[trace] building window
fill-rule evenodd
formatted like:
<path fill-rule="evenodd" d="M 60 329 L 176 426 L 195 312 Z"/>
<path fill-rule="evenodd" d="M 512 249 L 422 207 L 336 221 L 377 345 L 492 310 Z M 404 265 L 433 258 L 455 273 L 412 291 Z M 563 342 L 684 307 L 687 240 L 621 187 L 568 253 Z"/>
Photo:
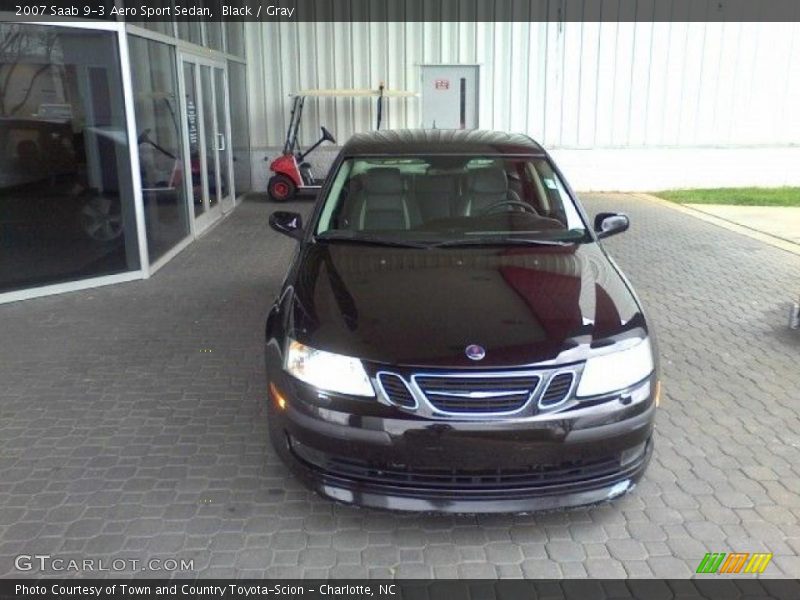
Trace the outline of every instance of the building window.
<path fill-rule="evenodd" d="M 0 23 L 0 140 L 0 292 L 118 273 L 140 269 L 126 124 L 116 33 L 64 27 Z"/>
<path fill-rule="evenodd" d="M 131 24 L 159 33 L 172 37 L 174 37 L 174 24 L 169 21 L 158 21 L 152 20 L 150 21 L 132 22 Z"/>
<path fill-rule="evenodd" d="M 142 191 L 149 256 L 152 263 L 190 234 L 190 228 L 183 173 L 184 168 L 181 137 L 181 127 L 175 47 L 129 35 L 130 60 L 132 73 Z"/>
<path fill-rule="evenodd" d="M 228 60 L 230 106 L 231 110 L 230 118 L 232 141 L 234 180 L 236 193 L 240 194 L 251 190 L 251 165 L 248 114 L 246 75 L 246 68 L 244 64 Z"/>
<path fill-rule="evenodd" d="M 179 38 L 185 41 L 199 45 L 202 45 L 202 22 L 198 21 L 178 21 L 177 27 Z"/>
<path fill-rule="evenodd" d="M 132 24 L 172 37 L 175 37 L 174 23 L 171 21 L 156 19 L 152 19 L 148 21 L 132 22 Z M 171 0 L 148 0 L 147 6 L 154 9 L 171 9 L 172 4 Z"/>
<path fill-rule="evenodd" d="M 220 22 L 209 21 L 205 23 L 206 33 L 206 44 L 209 48 L 220 51 L 223 51 L 222 29 L 222 23 Z"/>
<path fill-rule="evenodd" d="M 243 58 L 245 57 L 244 26 L 243 22 L 228 21 L 224 23 L 226 30 L 226 35 L 227 53 Z"/>

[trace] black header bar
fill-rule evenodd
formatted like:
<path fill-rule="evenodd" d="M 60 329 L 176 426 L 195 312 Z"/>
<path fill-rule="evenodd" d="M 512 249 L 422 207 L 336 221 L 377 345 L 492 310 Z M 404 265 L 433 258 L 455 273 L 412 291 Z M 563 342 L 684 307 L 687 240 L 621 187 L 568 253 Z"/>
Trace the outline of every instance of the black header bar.
<path fill-rule="evenodd" d="M 48 0 L 0 0 L 0 20 L 50 21 L 64 19 L 119 21 L 182 21 L 205 20 L 210 21 L 361 22 L 636 22 L 737 22 L 800 21 L 800 2 L 796 0 L 224 0 Z"/>

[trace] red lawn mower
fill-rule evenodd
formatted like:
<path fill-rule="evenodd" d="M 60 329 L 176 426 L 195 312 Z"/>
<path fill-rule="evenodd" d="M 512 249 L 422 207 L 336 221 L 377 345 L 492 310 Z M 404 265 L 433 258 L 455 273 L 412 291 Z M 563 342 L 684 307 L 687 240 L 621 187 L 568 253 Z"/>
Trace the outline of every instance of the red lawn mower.
<path fill-rule="evenodd" d="M 305 161 L 306 157 L 324 142 L 336 143 L 335 138 L 325 127 L 321 127 L 322 137 L 305 151 L 300 148 L 298 140 L 299 127 L 306 98 L 311 97 L 347 97 L 377 97 L 377 118 L 376 129 L 380 129 L 382 118 L 384 97 L 408 97 L 415 96 L 415 92 L 388 90 L 381 84 L 378 89 L 302 90 L 294 94 L 287 133 L 282 155 L 271 162 L 269 167 L 273 174 L 268 183 L 267 190 L 273 201 L 282 202 L 292 199 L 300 192 L 318 192 L 325 178 L 315 178 L 309 163 Z"/>

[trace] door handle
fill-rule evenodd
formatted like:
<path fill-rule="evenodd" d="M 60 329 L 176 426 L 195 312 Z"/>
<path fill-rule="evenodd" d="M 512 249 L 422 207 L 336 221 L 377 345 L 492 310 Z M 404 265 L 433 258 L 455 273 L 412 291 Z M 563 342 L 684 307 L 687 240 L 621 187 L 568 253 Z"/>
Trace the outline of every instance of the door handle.
<path fill-rule="evenodd" d="M 218 138 L 218 144 L 217 151 L 225 151 L 226 149 L 225 138 L 224 134 L 220 133 L 217 134 Z"/>

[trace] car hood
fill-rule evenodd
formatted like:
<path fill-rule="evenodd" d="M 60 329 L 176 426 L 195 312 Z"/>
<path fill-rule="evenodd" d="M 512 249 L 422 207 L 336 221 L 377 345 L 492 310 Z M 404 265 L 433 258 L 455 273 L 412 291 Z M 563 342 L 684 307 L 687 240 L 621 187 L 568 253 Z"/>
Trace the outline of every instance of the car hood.
<path fill-rule="evenodd" d="M 590 347 L 611 341 L 645 325 L 638 302 L 608 258 L 595 243 L 548 247 L 412 249 L 345 244 L 310 243 L 303 248 L 294 277 L 287 334 L 310 346 L 375 362 L 399 365 L 442 367 L 509 367 L 545 362 L 560 364 L 584 359 Z M 479 363 L 466 357 L 464 348 L 475 343 L 485 349 L 485 356 Z"/>

